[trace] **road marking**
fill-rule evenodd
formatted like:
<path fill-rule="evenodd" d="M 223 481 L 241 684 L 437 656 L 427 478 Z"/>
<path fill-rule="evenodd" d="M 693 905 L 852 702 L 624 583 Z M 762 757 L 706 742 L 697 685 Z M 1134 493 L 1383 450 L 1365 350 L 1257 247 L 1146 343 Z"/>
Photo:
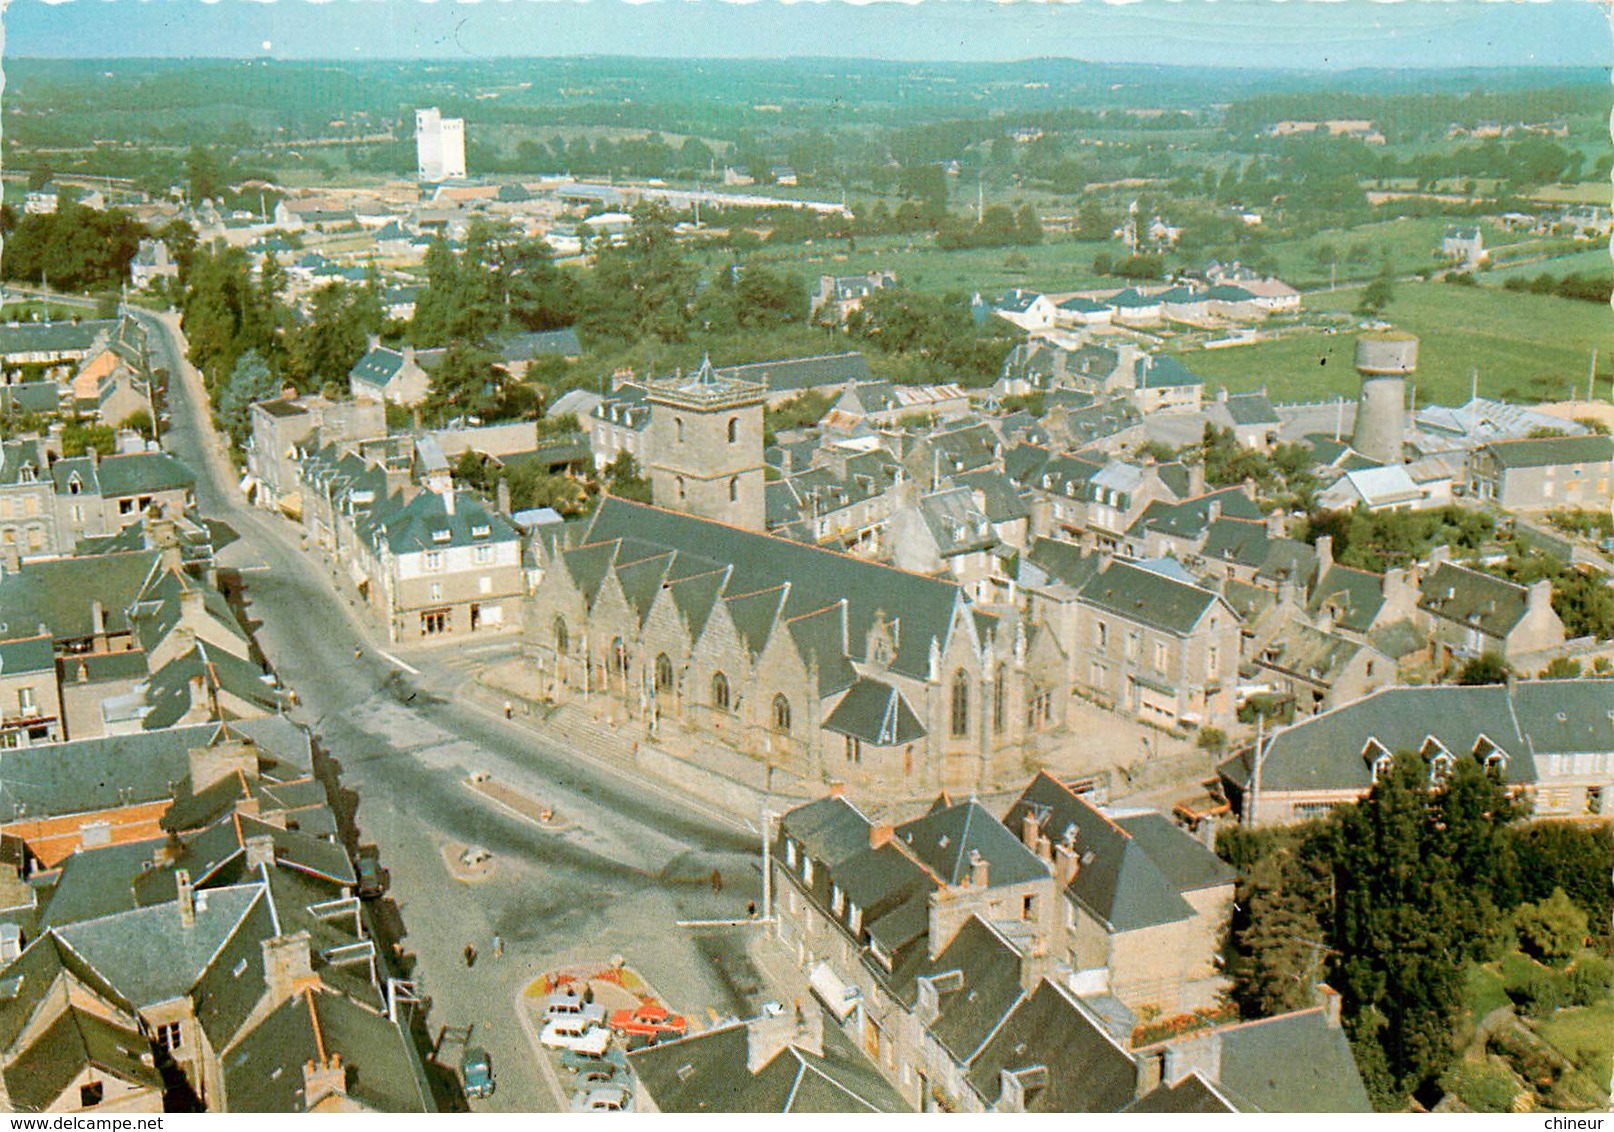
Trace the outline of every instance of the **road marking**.
<path fill-rule="evenodd" d="M 377 650 L 378 655 L 396 666 L 413 675 L 417 676 L 422 675 L 420 671 L 407 663 L 387 652 L 382 650 Z"/>
<path fill-rule="evenodd" d="M 504 643 L 459 650 L 461 655 L 473 655 L 499 651 L 509 651 L 520 648 L 519 642 L 512 641 Z"/>

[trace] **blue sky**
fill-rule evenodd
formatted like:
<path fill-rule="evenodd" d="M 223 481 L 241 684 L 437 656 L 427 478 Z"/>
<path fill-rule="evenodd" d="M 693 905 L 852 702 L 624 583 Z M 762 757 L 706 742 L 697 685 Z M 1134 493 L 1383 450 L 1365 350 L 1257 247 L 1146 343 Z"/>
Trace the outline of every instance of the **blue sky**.
<path fill-rule="evenodd" d="M 1111 62 L 1317 68 L 1566 65 L 1608 66 L 1613 53 L 1608 19 L 1593 0 L 1140 0 L 1134 3 L 932 0 L 849 3 L 844 0 L 646 0 L 323 0 L 67 0 L 13 0 L 6 15 L 6 55 L 100 57 L 445 58 L 586 55 L 777 57 L 820 56 L 922 60 L 1006 60 L 1048 55 Z"/>

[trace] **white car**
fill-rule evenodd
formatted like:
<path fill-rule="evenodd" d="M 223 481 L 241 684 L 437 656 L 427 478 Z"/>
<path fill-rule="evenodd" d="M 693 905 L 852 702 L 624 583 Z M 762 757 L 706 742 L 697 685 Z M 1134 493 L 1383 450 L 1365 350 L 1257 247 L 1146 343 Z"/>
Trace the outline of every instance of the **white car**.
<path fill-rule="evenodd" d="M 631 1111 L 632 1095 L 622 1086 L 606 1085 L 578 1091 L 573 1098 L 570 1106 L 571 1112 L 592 1112 Z"/>
<path fill-rule="evenodd" d="M 609 1044 L 610 1032 L 589 1020 L 579 1017 L 556 1017 L 547 1022 L 540 1036 L 540 1043 L 554 1049 L 592 1049 L 597 1046 L 601 1052 Z"/>

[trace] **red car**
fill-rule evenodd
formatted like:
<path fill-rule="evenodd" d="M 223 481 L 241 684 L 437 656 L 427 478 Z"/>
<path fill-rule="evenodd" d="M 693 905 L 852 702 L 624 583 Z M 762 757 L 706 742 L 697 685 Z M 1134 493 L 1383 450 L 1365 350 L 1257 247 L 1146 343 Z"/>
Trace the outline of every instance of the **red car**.
<path fill-rule="evenodd" d="M 665 1037 L 682 1037 L 688 1028 L 684 1017 L 670 1013 L 666 1008 L 654 999 L 645 999 L 637 1007 L 619 1009 L 610 1016 L 609 1025 L 611 1030 L 624 1038 L 641 1037 L 648 1038 L 651 1044 Z"/>

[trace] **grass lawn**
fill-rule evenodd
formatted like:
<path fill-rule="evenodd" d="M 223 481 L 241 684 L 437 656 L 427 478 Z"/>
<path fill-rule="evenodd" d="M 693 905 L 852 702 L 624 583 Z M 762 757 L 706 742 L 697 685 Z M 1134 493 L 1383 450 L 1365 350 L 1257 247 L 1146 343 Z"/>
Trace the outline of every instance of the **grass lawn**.
<path fill-rule="evenodd" d="M 1384 319 L 1420 337 L 1419 366 L 1413 379 L 1418 403 L 1465 403 L 1470 391 L 1470 372 L 1477 368 L 1481 395 L 1527 401 L 1564 398 L 1571 385 L 1583 394 L 1592 349 L 1599 348 L 1599 397 L 1608 396 L 1608 375 L 1614 372 L 1614 322 L 1607 308 L 1595 303 L 1438 283 L 1400 283 Z M 1275 401 L 1326 400 L 1338 395 L 1355 397 L 1360 382 L 1354 369 L 1355 332 L 1325 335 L 1318 329 L 1273 342 L 1185 354 L 1184 363 L 1210 381 L 1237 390 L 1265 387 Z M 1302 305 L 1313 310 L 1352 311 L 1361 296 L 1357 288 L 1343 288 L 1335 292 L 1306 295 Z"/>
<path fill-rule="evenodd" d="M 1605 1002 L 1596 1006 L 1563 1008 L 1537 1023 L 1535 1028 L 1543 1037 L 1577 1065 L 1601 1088 L 1606 1088 L 1614 1062 L 1614 1003 Z"/>

